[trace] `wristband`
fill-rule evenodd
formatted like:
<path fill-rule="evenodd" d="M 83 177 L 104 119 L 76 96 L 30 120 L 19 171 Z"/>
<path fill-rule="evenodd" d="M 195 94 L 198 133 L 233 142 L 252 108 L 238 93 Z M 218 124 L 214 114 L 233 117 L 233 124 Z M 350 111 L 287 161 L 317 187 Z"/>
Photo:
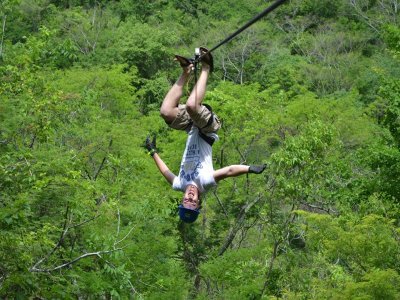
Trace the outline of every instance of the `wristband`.
<path fill-rule="evenodd" d="M 156 150 L 155 149 L 151 149 L 148 153 L 148 155 L 152 156 L 153 157 L 156 152 Z"/>

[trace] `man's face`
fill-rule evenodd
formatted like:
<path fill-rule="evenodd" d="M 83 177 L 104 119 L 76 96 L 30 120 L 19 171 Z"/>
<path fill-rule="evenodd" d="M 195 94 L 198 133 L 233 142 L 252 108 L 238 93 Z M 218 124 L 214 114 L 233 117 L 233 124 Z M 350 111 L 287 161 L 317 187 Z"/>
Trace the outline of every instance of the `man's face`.
<path fill-rule="evenodd" d="M 182 202 L 183 207 L 190 209 L 197 209 L 199 206 L 199 195 L 198 188 L 194 185 L 188 185 L 186 188 L 186 189 Z"/>

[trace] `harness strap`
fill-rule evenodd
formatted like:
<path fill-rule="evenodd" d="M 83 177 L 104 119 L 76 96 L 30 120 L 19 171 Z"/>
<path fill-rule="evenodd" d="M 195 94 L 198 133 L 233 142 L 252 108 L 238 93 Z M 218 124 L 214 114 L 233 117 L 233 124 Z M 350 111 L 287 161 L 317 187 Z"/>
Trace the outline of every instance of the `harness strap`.
<path fill-rule="evenodd" d="M 205 134 L 200 130 L 199 131 L 199 136 L 211 146 L 212 146 L 215 141 L 215 139 L 211 137 L 210 137 Z"/>
<path fill-rule="evenodd" d="M 214 113 L 212 112 L 212 108 L 210 105 L 206 104 L 203 103 L 202 105 L 204 106 L 210 111 L 211 115 L 207 123 L 204 127 L 200 129 L 199 130 L 199 136 L 204 140 L 211 146 L 212 146 L 215 141 L 215 139 L 206 135 L 206 134 L 202 132 L 202 129 L 203 129 L 209 126 L 213 123 L 214 119 Z"/>
<path fill-rule="evenodd" d="M 211 115 L 211 116 L 208 121 L 206 125 L 202 128 L 200 129 L 203 129 L 209 126 L 213 123 L 214 119 L 214 114 L 212 110 L 212 107 L 210 105 L 203 103 L 202 105 L 204 106 L 210 111 Z"/>

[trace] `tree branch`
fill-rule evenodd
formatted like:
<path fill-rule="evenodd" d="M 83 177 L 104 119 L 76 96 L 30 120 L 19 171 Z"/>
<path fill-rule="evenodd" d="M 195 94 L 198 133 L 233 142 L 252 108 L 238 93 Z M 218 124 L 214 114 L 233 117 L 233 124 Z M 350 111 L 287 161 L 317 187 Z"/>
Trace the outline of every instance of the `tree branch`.
<path fill-rule="evenodd" d="M 140 299 L 142 295 L 136 290 L 132 283 L 130 279 L 126 278 L 126 279 L 128 282 L 131 288 L 132 295 L 133 294 L 137 294 Z M 107 264 L 111 267 L 111 268 L 116 269 L 116 266 L 107 260 L 101 257 L 105 262 Z"/>
<path fill-rule="evenodd" d="M 73 225 L 72 225 L 68 228 L 70 229 L 81 226 L 85 224 L 98 218 L 101 215 L 97 215 L 93 217 L 80 223 Z"/>
<path fill-rule="evenodd" d="M 78 227 L 83 225 L 97 218 L 99 215 L 75 225 L 69 226 L 67 225 L 71 223 L 70 210 L 69 206 L 67 206 L 65 214 L 65 220 L 63 225 L 63 229 L 61 233 L 60 237 L 57 243 L 50 252 L 34 264 L 29 270 L 29 271 L 34 272 L 36 272 L 36 270 L 44 270 L 37 267 L 41 265 L 41 264 L 49 259 L 56 251 L 61 245 L 64 240 L 65 237 L 69 230 L 69 229 Z"/>
<path fill-rule="evenodd" d="M 332 214 L 336 215 L 339 213 L 333 209 L 329 207 L 328 208 L 324 208 L 324 207 L 311 204 L 304 201 L 300 201 L 300 205 L 301 204 L 310 208 L 315 212 L 315 210 L 317 210 L 325 212 L 329 214 L 334 213 Z"/>
<path fill-rule="evenodd" d="M 292 214 L 296 207 L 296 206 L 293 202 L 289 215 L 284 223 L 283 228 L 281 232 L 281 236 L 278 238 L 274 237 L 274 241 L 275 240 L 271 258 L 269 262 L 268 270 L 266 274 L 266 279 L 263 286 L 261 293 L 262 297 L 264 295 L 270 278 L 275 260 L 278 254 L 278 249 L 280 245 L 283 241 L 285 236 L 289 234 L 289 225 L 294 221 L 295 217 L 293 214 Z"/>
<path fill-rule="evenodd" d="M 225 241 L 225 242 L 221 248 L 218 253 L 219 256 L 223 255 L 224 253 L 232 243 L 236 235 L 240 229 L 244 221 L 245 217 L 247 213 L 251 208 L 253 206 L 262 198 L 258 195 L 256 199 L 252 202 L 243 206 L 236 219 L 234 224 L 231 228 L 229 233 Z"/>
<path fill-rule="evenodd" d="M 281 242 L 279 239 L 277 242 L 276 240 L 274 244 L 272 256 L 270 260 L 266 277 L 267 277 L 267 279 L 264 283 L 262 291 L 261 296 L 264 296 L 268 283 L 268 278 L 269 280 L 272 271 L 275 260 L 277 256 L 278 250 L 278 248 Z"/>
<path fill-rule="evenodd" d="M 104 157 L 97 171 L 93 177 L 93 180 L 96 180 L 99 174 L 102 169 L 107 158 L 108 152 Z M 111 148 L 113 141 L 111 138 L 109 144 L 108 149 L 110 149 Z"/>
<path fill-rule="evenodd" d="M 118 241 L 115 241 L 114 243 L 114 247 L 123 241 L 128 237 L 135 227 L 132 227 L 124 237 Z"/>
<path fill-rule="evenodd" d="M 31 268 L 30 271 L 33 272 L 43 272 L 47 273 L 55 271 L 69 266 L 75 263 L 84 258 L 92 256 L 99 256 L 97 257 L 102 258 L 101 255 L 104 254 L 108 254 L 117 251 L 123 250 L 126 247 L 121 247 L 123 248 L 120 248 L 109 250 L 86 253 L 78 257 L 77 257 L 71 261 L 68 262 L 53 268 L 45 269 L 40 269 L 36 267 L 36 265 Z"/>
<path fill-rule="evenodd" d="M 380 31 L 373 25 L 371 21 L 362 11 L 358 6 L 356 2 L 358 2 L 355 0 L 350 0 L 350 5 L 355 9 L 356 15 L 362 18 L 368 26 L 372 28 L 376 33 L 380 34 Z"/>
<path fill-rule="evenodd" d="M 36 268 L 45 261 L 47 261 L 51 255 L 53 255 L 55 251 L 59 248 L 65 237 L 69 229 L 69 228 L 67 225 L 70 220 L 68 220 L 69 216 L 69 206 L 67 206 L 65 214 L 65 218 L 62 231 L 59 239 L 57 243 L 49 253 L 34 264 L 34 266 L 30 268 L 30 272 L 31 271 Z"/>
<path fill-rule="evenodd" d="M 213 191 L 214 196 L 216 197 L 218 202 L 222 209 L 226 217 L 228 218 L 228 214 L 225 208 L 222 203 L 222 202 L 219 197 L 217 193 L 215 192 L 217 191 Z"/>
<path fill-rule="evenodd" d="M 0 60 L 2 59 L 3 55 L 3 47 L 5 32 L 5 28 L 7 15 L 4 15 L 3 18 L 2 32 L 2 36 L 0 44 Z"/>

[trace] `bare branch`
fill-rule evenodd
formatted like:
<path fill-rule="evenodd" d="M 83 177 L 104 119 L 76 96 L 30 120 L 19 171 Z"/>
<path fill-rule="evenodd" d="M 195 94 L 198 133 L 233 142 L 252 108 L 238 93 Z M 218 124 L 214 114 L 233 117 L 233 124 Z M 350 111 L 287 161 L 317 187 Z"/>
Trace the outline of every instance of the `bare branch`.
<path fill-rule="evenodd" d="M 107 158 L 108 152 L 104 157 L 97 171 L 93 177 L 93 180 L 96 180 L 99 174 L 102 169 Z M 108 149 L 110 149 L 112 145 L 113 141 L 114 140 L 110 139 Z"/>
<path fill-rule="evenodd" d="M 240 164 L 244 164 L 246 161 L 246 159 L 242 152 L 240 151 L 239 147 L 235 142 L 235 148 L 236 150 L 239 154 L 241 158 L 241 160 Z"/>
<path fill-rule="evenodd" d="M 255 226 L 256 226 L 260 218 L 257 215 L 254 220 L 249 224 L 245 226 L 242 227 L 240 231 L 240 239 L 237 244 L 236 248 L 240 248 L 241 245 L 247 236 L 248 231 Z"/>
<path fill-rule="evenodd" d="M 329 207 L 327 208 L 308 203 L 304 201 L 300 201 L 301 204 L 310 208 L 314 211 L 312 212 L 321 211 L 325 212 L 329 214 L 334 213 L 332 214 L 336 214 L 335 215 L 339 213 L 335 210 Z"/>
<path fill-rule="evenodd" d="M 265 292 L 269 281 L 270 275 L 271 275 L 274 263 L 277 256 L 279 246 L 281 242 L 280 240 L 276 241 L 275 241 L 273 249 L 272 256 L 269 262 L 268 268 L 267 275 L 266 274 L 267 279 L 264 283 L 264 284 L 261 295 L 263 296 Z"/>
<path fill-rule="evenodd" d="M 65 214 L 65 218 L 62 231 L 59 239 L 57 243 L 50 252 L 34 264 L 30 269 L 31 272 L 34 272 L 35 270 L 39 270 L 38 266 L 39 266 L 44 262 L 48 260 L 56 251 L 61 245 L 63 241 L 69 230 L 69 229 L 78 227 L 83 225 L 99 217 L 99 215 L 75 225 L 70 226 L 67 224 L 70 224 L 72 219 L 71 215 L 70 214 L 70 210 L 69 206 L 67 206 Z"/>
<path fill-rule="evenodd" d="M 99 214 L 89 219 L 77 224 L 69 226 L 69 229 L 76 228 L 74 227 L 79 227 L 85 224 L 98 218 L 100 216 Z"/>
<path fill-rule="evenodd" d="M 5 32 L 5 28 L 7 15 L 4 15 L 3 18 L 2 31 L 2 35 L 0 45 L 0 60 L 3 56 L 3 47 Z"/>
<path fill-rule="evenodd" d="M 93 15 L 91 24 L 93 28 L 95 26 L 96 16 L 97 6 L 95 6 L 93 10 Z"/>
<path fill-rule="evenodd" d="M 354 9 L 356 13 L 356 15 L 362 18 L 368 26 L 372 28 L 375 32 L 379 34 L 380 32 L 372 23 L 372 22 L 368 17 L 368 16 L 364 14 L 362 10 L 357 4 L 357 0 L 350 0 L 350 4 Z"/>
<path fill-rule="evenodd" d="M 247 213 L 251 208 L 253 206 L 262 198 L 258 195 L 254 201 L 247 204 L 243 206 L 236 219 L 234 224 L 231 228 L 229 233 L 225 241 L 225 242 L 218 253 L 219 256 L 223 255 L 224 253 L 232 243 L 236 235 L 241 228 L 245 219 L 245 217 Z"/>
<path fill-rule="evenodd" d="M 114 242 L 114 247 L 126 239 L 131 233 L 135 227 L 132 227 L 124 237 L 118 241 Z"/>
<path fill-rule="evenodd" d="M 37 137 L 35 133 L 32 138 L 29 146 L 28 146 L 31 150 L 33 147 Z"/>
<path fill-rule="evenodd" d="M 40 269 L 36 267 L 35 268 L 36 265 L 30 269 L 31 272 L 42 272 L 47 273 L 59 270 L 60 269 L 67 267 L 75 263 L 84 258 L 94 256 L 101 258 L 101 255 L 106 254 L 122 250 L 126 247 L 121 247 L 123 248 L 120 248 L 109 250 L 86 253 L 68 262 L 53 268 L 45 269 Z"/>
<path fill-rule="evenodd" d="M 120 211 L 118 207 L 117 209 L 117 218 L 118 216 L 117 230 L 116 237 L 118 237 L 120 232 L 120 220 L 121 222 L 120 217 Z"/>
<path fill-rule="evenodd" d="M 130 286 L 132 294 L 136 294 L 140 297 L 138 298 L 141 299 L 142 295 L 136 290 L 132 283 L 130 279 L 126 278 L 126 279 L 128 282 Z M 106 262 L 104 263 L 108 264 L 111 268 L 116 269 L 116 266 L 107 260 L 102 257 L 101 258 Z"/>
<path fill-rule="evenodd" d="M 228 214 L 225 208 L 222 203 L 222 202 L 219 197 L 217 193 L 215 192 L 217 191 L 213 191 L 214 196 L 216 197 L 218 202 L 222 209 L 226 217 L 228 218 Z"/>
<path fill-rule="evenodd" d="M 295 217 L 293 214 L 294 209 L 295 211 L 296 205 L 292 203 L 292 206 L 288 216 L 285 222 L 284 221 L 283 231 L 279 237 L 278 238 L 274 237 L 274 245 L 272 253 L 271 258 L 268 265 L 268 269 L 266 273 L 266 280 L 265 280 L 261 294 L 263 296 L 266 290 L 273 268 L 275 260 L 278 254 L 278 250 L 284 239 L 289 233 L 289 225 L 294 221 Z"/>
<path fill-rule="evenodd" d="M 86 174 L 89 179 L 89 180 L 93 180 L 92 179 L 88 170 L 85 168 L 85 170 L 84 170 Z"/>
<path fill-rule="evenodd" d="M 69 229 L 68 224 L 68 222 L 71 220 L 68 220 L 69 216 L 69 206 L 67 206 L 65 214 L 65 218 L 63 226 L 63 231 L 62 229 L 61 235 L 57 243 L 49 253 L 34 264 L 34 266 L 29 269 L 32 270 L 37 268 L 37 267 L 45 261 L 47 261 L 52 254 L 60 247 Z"/>

